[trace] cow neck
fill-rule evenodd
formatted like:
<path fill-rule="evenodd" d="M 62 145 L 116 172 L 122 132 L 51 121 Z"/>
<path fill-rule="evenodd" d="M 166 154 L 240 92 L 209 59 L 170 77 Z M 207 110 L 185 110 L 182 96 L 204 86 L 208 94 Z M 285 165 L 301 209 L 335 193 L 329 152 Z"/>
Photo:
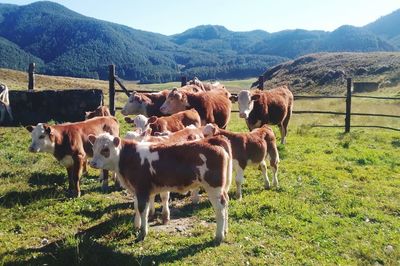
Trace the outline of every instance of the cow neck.
<path fill-rule="evenodd" d="M 64 140 L 64 135 L 60 133 L 57 129 L 53 127 L 53 131 L 54 145 L 53 155 L 59 160 L 63 159 L 64 155 L 65 157 L 66 149 L 66 144 Z"/>
<path fill-rule="evenodd" d="M 253 106 L 253 110 L 249 113 L 248 121 L 250 124 L 254 124 L 259 120 L 263 120 L 263 118 L 267 116 L 268 112 L 268 111 L 263 109 L 263 107 L 259 102 L 261 99 L 259 101 L 255 101 Z"/>

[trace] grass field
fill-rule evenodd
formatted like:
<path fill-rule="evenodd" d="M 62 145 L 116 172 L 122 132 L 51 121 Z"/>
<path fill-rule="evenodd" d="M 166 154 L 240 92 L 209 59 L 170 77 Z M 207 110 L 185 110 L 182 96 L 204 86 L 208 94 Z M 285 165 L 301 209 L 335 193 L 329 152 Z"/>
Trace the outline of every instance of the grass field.
<path fill-rule="evenodd" d="M 30 134 L 22 127 L 0 128 L 0 264 L 13 265 L 129 265 L 169 264 L 234 265 L 258 265 L 262 264 L 285 265 L 329 265 L 333 264 L 352 265 L 400 265 L 400 134 L 394 131 L 365 129 L 352 129 L 351 134 L 343 134 L 343 129 L 310 128 L 313 123 L 343 124 L 344 117 L 295 115 L 291 122 L 286 146 L 279 146 L 281 160 L 279 174 L 281 189 L 264 190 L 260 170 L 255 166 L 247 168 L 242 202 L 234 199 L 235 184 L 232 184 L 229 217 L 230 230 L 225 243 L 215 248 L 212 241 L 215 230 L 215 220 L 211 205 L 203 194 L 199 205 L 193 205 L 188 198 L 174 198 L 171 202 L 171 223 L 166 226 L 160 225 L 160 216 L 151 225 L 148 238 L 143 243 L 134 243 L 136 233 L 133 229 L 133 205 L 131 197 L 124 191 L 101 192 L 96 170 L 90 169 L 89 174 L 82 179 L 83 196 L 78 199 L 66 198 L 66 172 L 52 156 L 45 154 L 32 154 L 27 151 L 30 141 Z M 101 81 L 79 80 L 64 78 L 43 77 L 43 88 L 66 88 L 78 83 L 77 87 L 92 88 L 96 86 L 106 89 L 108 83 Z M 387 103 L 363 100 L 353 104 L 354 110 L 400 114 L 399 102 Z M 304 100 L 295 102 L 297 110 L 344 110 L 344 102 L 327 100 L 312 101 Z M 399 128 L 399 120 L 363 118 L 353 123 L 384 123 Z M 228 128 L 234 131 L 246 131 L 244 122 L 234 113 Z M 23 89 L 21 77 L 16 77 L 13 84 L 9 74 L 9 87 Z M 377 92 L 386 95 L 398 95 L 398 88 Z M 118 112 L 124 133 L 128 128 Z M 127 99 L 121 94 L 119 98 L 119 106 Z M 245 86 L 246 81 L 238 81 L 239 86 Z M 165 85 L 153 85 L 159 89 Z"/>
<path fill-rule="evenodd" d="M 175 199 L 171 202 L 172 210 L 171 224 L 167 227 L 154 222 L 150 228 L 148 237 L 143 243 L 135 243 L 132 199 L 123 191 L 114 191 L 104 194 L 100 192 L 100 185 L 96 179 L 97 173 L 91 169 L 88 176 L 83 177 L 83 196 L 78 199 L 66 199 L 65 170 L 49 155 L 27 153 L 30 137 L 24 128 L 0 128 L 0 240 L 0 262 L 4 264 L 65 264 L 119 265 L 134 264 L 200 264 L 205 265 L 222 264 L 249 265 L 268 264 L 378 264 L 395 265 L 400 263 L 400 166 L 400 135 L 396 132 L 376 130 L 355 130 L 349 135 L 342 134 L 342 129 L 313 129 L 301 125 L 291 126 L 287 145 L 279 147 L 281 159 L 279 176 L 282 188 L 265 192 L 260 172 L 256 167 L 247 168 L 243 199 L 240 203 L 233 198 L 234 184 L 232 188 L 230 207 L 230 230 L 226 243 L 214 248 L 212 241 L 215 229 L 214 216 L 211 206 L 204 194 L 200 205 L 192 205 L 188 199 Z M 244 123 L 233 114 L 230 130 L 245 131 Z M 295 117 L 293 124 L 299 124 Z"/>

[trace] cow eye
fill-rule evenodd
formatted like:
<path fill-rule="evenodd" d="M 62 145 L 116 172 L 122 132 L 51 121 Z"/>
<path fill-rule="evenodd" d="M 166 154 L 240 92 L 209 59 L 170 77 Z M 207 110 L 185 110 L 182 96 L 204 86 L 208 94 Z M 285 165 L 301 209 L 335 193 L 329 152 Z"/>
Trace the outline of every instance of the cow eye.
<path fill-rule="evenodd" d="M 44 139 L 45 137 L 45 135 L 41 135 L 40 134 L 39 139 Z"/>
<path fill-rule="evenodd" d="M 110 156 L 110 152 L 109 148 L 103 148 L 100 153 L 102 153 L 100 154 L 107 158 Z"/>
<path fill-rule="evenodd" d="M 133 102 L 133 98 L 129 98 L 129 102 L 132 103 Z"/>

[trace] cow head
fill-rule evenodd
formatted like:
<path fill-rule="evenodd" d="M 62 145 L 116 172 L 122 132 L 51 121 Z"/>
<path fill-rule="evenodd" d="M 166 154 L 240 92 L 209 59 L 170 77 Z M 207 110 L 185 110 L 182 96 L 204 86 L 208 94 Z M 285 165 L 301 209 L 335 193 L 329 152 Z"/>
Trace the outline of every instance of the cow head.
<path fill-rule="evenodd" d="M 51 127 L 45 124 L 40 123 L 36 125 L 38 126 L 27 126 L 26 129 L 30 132 L 31 132 L 32 141 L 30 146 L 29 147 L 29 151 L 32 152 L 45 152 L 54 153 L 54 149 L 55 145 L 54 140 L 54 129 Z"/>
<path fill-rule="evenodd" d="M 140 93 L 136 92 L 132 92 L 129 97 L 128 101 L 125 105 L 121 111 L 122 115 L 142 114 L 146 113 L 146 107 L 149 103 L 149 99 L 144 95 Z"/>
<path fill-rule="evenodd" d="M 254 101 L 256 101 L 260 98 L 260 94 L 256 94 L 252 95 L 250 91 L 246 90 L 241 90 L 237 97 L 239 109 L 239 116 L 242 118 L 248 119 L 250 112 L 253 110 L 254 106 Z"/>
<path fill-rule="evenodd" d="M 203 131 L 203 135 L 206 137 L 213 136 L 218 133 L 218 126 L 214 124 L 210 123 L 208 123 L 205 127 L 204 125 Z"/>
<path fill-rule="evenodd" d="M 187 98 L 185 93 L 181 91 L 180 90 L 179 92 L 177 88 L 174 88 L 168 95 L 165 101 L 161 107 L 160 106 L 160 111 L 164 114 L 173 114 L 182 111 L 186 110 L 189 105 L 187 101 Z"/>
<path fill-rule="evenodd" d="M 121 138 L 112 136 L 108 133 L 104 133 L 96 137 L 93 135 L 89 135 L 89 140 L 91 144 L 92 142 L 93 148 L 93 157 L 90 162 L 90 166 L 97 169 L 103 169 L 118 172 L 119 168 L 119 158 L 121 147 Z"/>
<path fill-rule="evenodd" d="M 142 115 L 138 115 L 133 119 L 129 117 L 126 117 L 124 118 L 127 123 L 129 123 L 134 124 L 136 128 L 141 129 L 143 131 L 145 131 L 147 127 L 148 122 L 148 118 L 146 116 Z"/>

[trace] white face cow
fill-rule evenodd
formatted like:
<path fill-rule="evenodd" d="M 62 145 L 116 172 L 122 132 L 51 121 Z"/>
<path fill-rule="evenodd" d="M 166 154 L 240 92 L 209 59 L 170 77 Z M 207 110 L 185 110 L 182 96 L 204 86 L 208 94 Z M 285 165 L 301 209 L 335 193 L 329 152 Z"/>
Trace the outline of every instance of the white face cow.
<path fill-rule="evenodd" d="M 30 133 L 31 131 L 32 142 L 29 148 L 30 153 L 31 152 L 43 152 L 54 153 L 54 149 L 55 145 L 53 141 L 52 140 L 54 136 L 53 135 L 51 127 L 45 124 L 39 123 L 36 127 L 34 126 L 27 126 L 26 128 Z"/>
<path fill-rule="evenodd" d="M 125 121 L 128 123 L 134 124 L 136 128 L 141 130 L 144 131 L 148 128 L 148 120 L 149 120 L 146 116 L 142 115 L 138 115 L 133 119 L 129 117 L 125 117 Z"/>
<path fill-rule="evenodd" d="M 189 105 L 186 97 L 183 93 L 177 90 L 177 88 L 174 88 L 168 95 L 165 101 L 161 107 L 160 106 L 160 111 L 164 114 L 173 114 L 182 111 L 186 110 Z"/>
<path fill-rule="evenodd" d="M 243 90 L 238 94 L 238 98 L 239 114 L 240 118 L 243 118 L 248 119 L 250 113 L 253 109 L 254 105 L 254 101 L 259 99 L 261 95 L 257 94 L 251 95 L 251 92 L 247 90 Z"/>
<path fill-rule="evenodd" d="M 147 104 L 143 96 L 136 92 L 133 92 L 129 97 L 128 101 L 120 112 L 124 115 L 129 115 L 141 113 L 145 113 L 146 111 L 146 106 Z"/>
<path fill-rule="evenodd" d="M 97 169 L 102 169 L 117 172 L 119 171 L 119 162 L 120 146 L 121 138 L 112 136 L 108 133 L 104 133 L 97 136 L 97 137 L 93 135 L 89 135 L 89 140 L 93 146 L 93 157 L 90 162 L 90 166 Z"/>

